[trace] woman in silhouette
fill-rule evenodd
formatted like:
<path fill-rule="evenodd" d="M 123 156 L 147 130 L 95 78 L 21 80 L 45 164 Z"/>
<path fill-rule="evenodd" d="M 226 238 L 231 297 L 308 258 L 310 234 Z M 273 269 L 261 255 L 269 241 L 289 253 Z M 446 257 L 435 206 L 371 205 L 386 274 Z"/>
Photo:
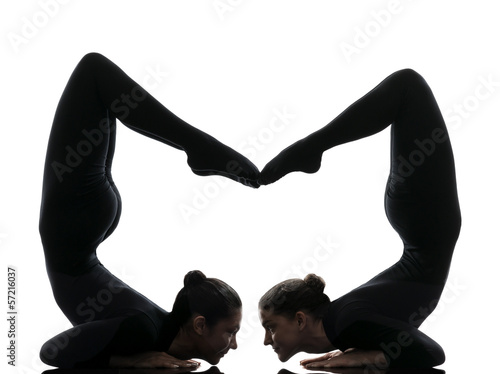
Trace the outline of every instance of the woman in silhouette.
<path fill-rule="evenodd" d="M 391 125 L 391 155 L 390 172 L 385 193 L 385 210 L 390 223 L 403 240 L 403 254 L 399 261 L 364 284 L 333 301 L 322 292 L 325 285 L 321 277 L 311 274 L 304 279 L 287 280 L 271 288 L 261 299 L 259 305 L 262 323 L 266 331 L 264 343 L 273 347 L 281 361 L 286 361 L 298 352 L 320 353 L 334 351 L 318 358 L 301 361 L 306 368 L 374 366 L 378 368 L 393 367 L 432 367 L 444 363 L 445 357 L 442 347 L 417 329 L 436 306 L 446 282 L 454 249 L 461 228 L 461 217 L 457 193 L 453 153 L 445 123 L 430 88 L 422 77 L 410 68 L 392 74 L 344 111 L 329 124 L 287 148 L 267 164 L 261 173 L 260 184 L 269 184 L 294 171 L 313 173 L 319 170 L 323 152 L 332 147 L 372 135 Z"/>
<path fill-rule="evenodd" d="M 186 274 L 183 288 L 178 295 L 170 314 L 111 274 L 100 262 L 96 255 L 96 248 L 116 229 L 121 211 L 121 198 L 110 174 L 115 144 L 116 118 L 134 131 L 184 151 L 187 155 L 187 163 L 197 175 L 222 175 L 252 187 L 258 187 L 258 170 L 249 160 L 209 135 L 182 121 L 157 101 L 113 63 L 100 54 L 91 53 L 84 56 L 75 69 L 63 93 L 56 111 L 46 154 L 39 228 L 43 245 L 48 275 L 56 302 L 74 327 L 43 344 L 40 354 L 42 361 L 49 365 L 61 367 L 189 367 L 199 365 L 190 358 L 201 358 L 215 365 L 229 349 L 236 349 L 235 337 L 241 318 L 241 302 L 236 292 L 225 283 L 196 271 Z"/>

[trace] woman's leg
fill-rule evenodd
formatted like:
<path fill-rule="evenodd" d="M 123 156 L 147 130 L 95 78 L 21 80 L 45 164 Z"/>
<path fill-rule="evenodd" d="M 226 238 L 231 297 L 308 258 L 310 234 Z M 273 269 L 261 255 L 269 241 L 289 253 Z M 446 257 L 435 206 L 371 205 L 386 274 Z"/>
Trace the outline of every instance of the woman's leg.
<path fill-rule="evenodd" d="M 446 278 L 452 253 L 460 228 L 460 212 L 458 203 L 453 154 L 445 123 L 431 90 L 423 78 L 411 69 L 405 69 L 392 74 L 348 108 L 326 126 L 287 148 L 267 164 L 261 173 L 261 184 L 272 183 L 292 171 L 314 172 L 319 170 L 322 153 L 329 148 L 375 134 L 391 125 L 391 166 L 386 195 L 386 210 L 389 220 L 404 242 L 406 265 L 411 264 L 411 271 L 401 271 L 398 277 L 409 277 L 415 280 L 443 283 Z"/>
<path fill-rule="evenodd" d="M 115 119 L 95 94 L 94 83 L 78 67 L 71 77 L 58 104 L 51 131 L 45 160 L 39 228 L 46 259 L 47 270 L 76 275 L 86 272 L 99 263 L 95 253 L 97 246 L 112 233 L 119 220 L 121 209 L 121 201 L 120 196 L 111 176 L 111 166 L 114 150 L 116 131 Z"/>
<path fill-rule="evenodd" d="M 137 132 L 174 147 L 183 150 L 187 153 L 189 166 L 197 175 L 204 175 L 219 174 L 253 187 L 257 187 L 258 169 L 246 158 L 209 135 L 188 124 L 173 114 L 127 75 L 121 69 L 108 59 L 98 53 L 90 53 L 83 58 L 75 69 L 75 79 L 89 80 L 89 87 L 92 91 L 86 92 L 107 109 L 109 117 L 115 117 L 127 126 Z M 79 100 L 87 100 L 85 96 L 80 96 Z"/>
<path fill-rule="evenodd" d="M 399 163 L 399 152 L 404 152 L 400 155 L 408 162 L 408 155 L 404 151 L 410 152 L 417 147 L 416 141 L 432 137 L 433 131 L 436 127 L 440 129 L 444 128 L 444 122 L 430 90 L 424 94 L 424 102 L 420 96 L 413 100 L 413 96 L 417 95 L 422 96 L 422 87 L 428 87 L 420 76 L 412 70 L 406 69 L 391 74 L 373 89 L 346 109 L 326 126 L 290 146 L 269 162 L 262 171 L 260 181 L 262 185 L 272 183 L 289 173 L 295 171 L 302 171 L 308 173 L 316 172 L 320 168 L 322 153 L 332 147 L 366 137 L 379 132 L 394 123 L 393 130 L 400 143 L 393 144 L 393 153 L 398 153 L 393 160 Z M 401 172 L 401 179 L 408 176 L 407 164 L 403 162 L 402 166 L 393 162 L 393 173 L 395 177 Z M 446 135 L 436 131 L 433 136 L 440 139 Z M 400 133 L 405 133 L 404 139 L 400 139 Z M 403 122 L 400 126 L 397 122 Z"/>
<path fill-rule="evenodd" d="M 52 259 L 51 264 L 59 263 L 63 266 L 78 253 L 81 257 L 77 263 L 95 263 L 94 252 L 98 244 L 111 233 L 118 223 L 121 207 L 120 197 L 111 177 L 111 164 L 114 150 L 116 118 L 132 129 L 147 136 L 186 151 L 189 164 L 195 173 L 203 175 L 220 174 L 257 188 L 258 170 L 249 160 L 210 136 L 179 119 L 150 95 L 108 59 L 99 54 L 92 53 L 83 57 L 71 76 L 58 105 L 51 131 L 46 157 L 44 173 L 40 230 L 47 254 Z"/>

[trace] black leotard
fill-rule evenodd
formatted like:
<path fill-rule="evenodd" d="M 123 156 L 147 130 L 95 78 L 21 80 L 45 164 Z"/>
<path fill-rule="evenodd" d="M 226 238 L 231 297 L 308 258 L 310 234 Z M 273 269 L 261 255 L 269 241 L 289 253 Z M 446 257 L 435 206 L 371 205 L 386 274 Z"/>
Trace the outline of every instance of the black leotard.
<path fill-rule="evenodd" d="M 385 193 L 385 210 L 390 223 L 400 236 L 404 244 L 403 255 L 398 262 L 366 283 L 332 302 L 322 321 L 331 344 L 342 350 L 353 348 L 382 350 L 391 367 L 431 367 L 444 363 L 444 352 L 437 343 L 417 329 L 436 306 L 445 285 L 455 245 L 459 235 L 461 220 L 456 184 L 453 154 L 445 124 L 430 88 L 421 76 L 409 69 L 392 74 L 366 95 L 352 105 L 331 123 L 314 135 L 321 139 L 329 137 L 332 146 L 374 133 L 392 123 L 391 132 L 391 169 Z"/>
<path fill-rule="evenodd" d="M 43 363 L 64 368 L 80 366 L 106 366 L 112 354 L 128 354 L 146 351 L 167 351 L 179 328 L 178 324 L 170 314 L 111 274 L 99 261 L 95 249 L 116 229 L 121 211 L 121 198 L 111 176 L 111 167 L 115 144 L 116 118 L 135 131 L 187 152 L 189 165 L 195 173 L 205 175 L 217 173 L 253 186 L 258 176 L 258 169 L 245 158 L 208 135 L 182 121 L 152 97 L 113 63 L 100 54 L 91 53 L 83 57 L 71 76 L 58 105 L 49 140 L 45 163 L 40 221 L 39 226 L 46 262 L 46 267 L 56 302 L 66 316 L 75 327 L 55 337 L 44 344 L 40 353 Z"/>
<path fill-rule="evenodd" d="M 444 352 L 438 344 L 417 329 L 436 306 L 446 282 L 454 248 L 460 232 L 461 217 L 457 193 L 453 153 L 444 121 L 431 90 L 423 78 L 410 68 L 394 73 L 349 107 L 326 126 L 287 148 L 267 164 L 262 171 L 260 180 L 262 184 L 272 183 L 293 171 L 315 172 L 319 169 L 323 152 L 335 146 L 375 134 L 391 125 L 391 166 L 385 193 L 385 208 L 388 219 L 403 241 L 404 246 L 403 255 L 398 262 L 369 281 L 331 303 L 323 319 L 326 334 L 333 345 L 342 350 L 352 348 L 382 350 L 390 366 L 421 367 L 436 366 L 444 361 Z"/>

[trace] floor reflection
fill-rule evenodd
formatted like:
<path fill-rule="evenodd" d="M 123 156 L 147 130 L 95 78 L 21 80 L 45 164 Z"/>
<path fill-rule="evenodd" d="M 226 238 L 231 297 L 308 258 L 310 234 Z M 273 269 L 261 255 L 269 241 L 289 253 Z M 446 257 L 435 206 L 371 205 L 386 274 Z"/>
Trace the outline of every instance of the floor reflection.
<path fill-rule="evenodd" d="M 223 373 L 216 367 L 214 366 L 204 371 L 199 371 L 195 369 L 184 369 L 180 368 L 176 369 L 58 369 L 46 370 L 41 374 L 165 374 L 182 373 L 195 372 L 198 374 L 252 374 L 252 372 L 256 374 L 274 374 L 272 373 L 267 373 L 265 369 L 248 370 L 247 367 L 243 373 Z M 445 374 L 445 371 L 437 369 L 397 369 L 383 370 L 363 368 L 344 368 L 328 369 L 316 369 L 308 371 L 308 373 L 315 374 L 324 374 L 328 373 L 339 374 Z M 296 374 L 298 373 L 283 369 L 276 374 Z"/>
<path fill-rule="evenodd" d="M 308 371 L 312 374 L 324 374 L 328 373 L 337 374 L 445 374 L 445 370 L 433 369 L 398 369 L 382 370 L 374 368 L 335 368 L 329 369 L 325 368 L 323 369 L 316 369 Z M 297 374 L 285 369 L 281 369 L 278 374 Z"/>
<path fill-rule="evenodd" d="M 216 367 L 214 366 L 204 371 L 198 371 L 195 367 L 195 369 L 186 368 L 166 369 L 161 368 L 155 369 L 57 369 L 47 370 L 41 373 L 44 374 L 163 374 L 184 373 L 195 372 L 198 374 L 224 374 Z"/>

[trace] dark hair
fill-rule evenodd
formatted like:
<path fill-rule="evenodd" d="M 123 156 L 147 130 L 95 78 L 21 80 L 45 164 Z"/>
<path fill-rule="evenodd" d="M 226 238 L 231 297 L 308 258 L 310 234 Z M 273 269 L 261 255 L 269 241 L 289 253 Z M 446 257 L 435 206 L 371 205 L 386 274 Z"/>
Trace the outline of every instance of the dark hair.
<path fill-rule="evenodd" d="M 216 278 L 207 278 L 200 270 L 195 270 L 187 273 L 184 278 L 184 286 L 177 295 L 172 310 L 171 315 L 182 327 L 195 313 L 205 317 L 206 322 L 209 327 L 213 326 L 220 320 L 229 317 L 239 309 L 241 309 L 242 305 L 240 298 L 236 291 L 226 283 Z"/>
<path fill-rule="evenodd" d="M 289 279 L 277 284 L 264 294 L 259 301 L 259 308 L 277 315 L 283 315 L 289 318 L 293 318 L 298 311 L 302 311 L 311 315 L 316 319 L 322 318 L 323 315 L 330 302 L 329 297 L 324 294 L 325 283 L 322 278 L 314 274 L 309 274 L 303 279 Z"/>

